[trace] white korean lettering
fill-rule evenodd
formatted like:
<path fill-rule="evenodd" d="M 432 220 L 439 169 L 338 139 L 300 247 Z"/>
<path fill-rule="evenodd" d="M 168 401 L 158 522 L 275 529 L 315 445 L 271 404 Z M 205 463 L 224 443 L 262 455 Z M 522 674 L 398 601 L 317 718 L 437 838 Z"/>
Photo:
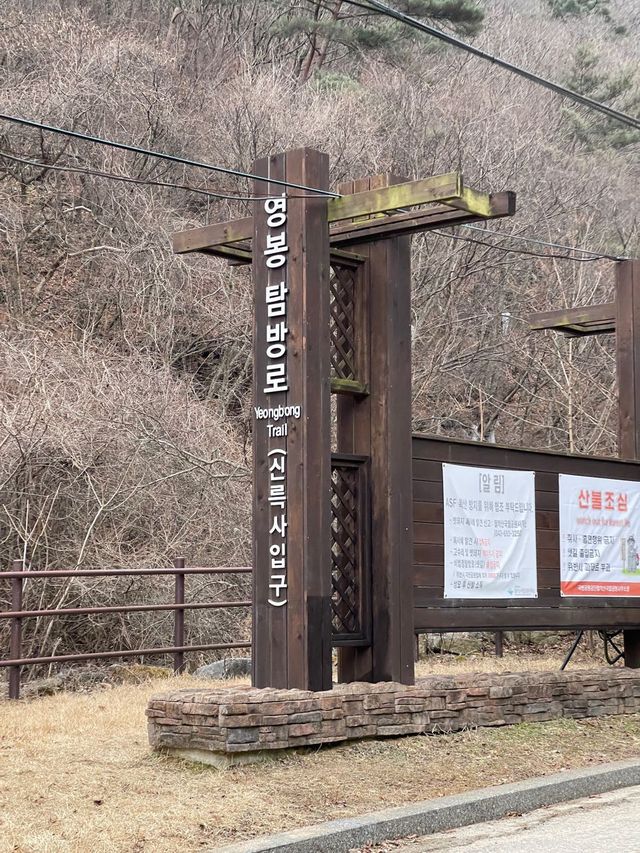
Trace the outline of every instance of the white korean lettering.
<path fill-rule="evenodd" d="M 288 391 L 288 384 L 286 372 L 286 363 L 276 364 L 268 363 L 266 371 L 266 384 L 263 390 L 265 394 L 269 394 Z"/>
<path fill-rule="evenodd" d="M 264 209 L 267 214 L 270 215 L 277 212 L 282 212 L 286 213 L 287 207 L 287 202 L 285 193 L 284 192 L 280 198 L 270 198 L 265 200 Z"/>
<path fill-rule="evenodd" d="M 277 359 L 283 358 L 286 354 L 287 349 L 284 343 L 274 343 L 267 347 L 267 357 L 272 360 Z"/>
<path fill-rule="evenodd" d="M 274 343 L 276 342 L 281 343 L 285 341 L 288 330 L 283 321 L 281 321 L 276 323 L 267 325 L 266 330 L 266 337 L 267 343 Z"/>

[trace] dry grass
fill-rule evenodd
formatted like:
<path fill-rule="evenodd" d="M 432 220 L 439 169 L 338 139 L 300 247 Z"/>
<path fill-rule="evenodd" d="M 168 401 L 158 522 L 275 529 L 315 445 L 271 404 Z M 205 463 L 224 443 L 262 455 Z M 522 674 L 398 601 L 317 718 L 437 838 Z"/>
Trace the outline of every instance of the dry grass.
<path fill-rule="evenodd" d="M 452 674 L 467 672 L 494 672 L 499 673 L 528 671 L 559 670 L 573 637 L 569 638 L 555 650 L 546 649 L 537 652 L 505 651 L 504 658 L 497 658 L 492 654 L 429 655 L 418 662 L 415 667 L 416 677 L 444 673 Z M 568 666 L 569 670 L 606 665 L 600 646 L 590 647 L 585 643 L 577 649 Z"/>
<path fill-rule="evenodd" d="M 146 738 L 144 710 L 148 696 L 168 687 L 166 680 L 140 685 L 125 685 L 92 694 L 63 694 L 23 703 L 0 702 L 0 851 L 39 853 L 63 851 L 191 851 L 213 849 L 238 839 L 497 783 L 516 780 L 568 768 L 640 755 L 640 716 L 606 718 L 592 721 L 563 721 L 498 729 L 486 729 L 445 736 L 419 737 L 344 745 L 223 772 L 175 761 L 150 752 Z M 530 668 L 520 657 L 517 668 L 508 658 L 497 664 L 512 669 Z M 466 662 L 448 660 L 448 671 L 462 668 Z M 183 677 L 181 684 L 192 686 L 195 680 Z"/>

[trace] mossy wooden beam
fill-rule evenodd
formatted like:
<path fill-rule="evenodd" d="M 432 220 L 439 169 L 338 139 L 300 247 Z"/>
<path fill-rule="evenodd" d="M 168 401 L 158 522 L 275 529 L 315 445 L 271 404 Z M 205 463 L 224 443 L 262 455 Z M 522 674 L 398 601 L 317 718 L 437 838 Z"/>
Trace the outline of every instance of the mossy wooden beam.
<path fill-rule="evenodd" d="M 200 227 L 173 233 L 172 238 L 172 246 L 174 253 L 185 253 L 204 250 L 222 245 L 251 240 L 253 235 L 253 217 L 247 217 L 237 220 L 210 224 Z"/>
<path fill-rule="evenodd" d="M 448 199 L 463 199 L 463 179 L 461 173 L 453 172 L 416 181 L 404 183 L 380 189 L 357 193 L 336 199 L 330 199 L 328 203 L 328 219 L 330 223 L 346 219 L 394 210 L 404 207 L 444 201 Z M 174 253 L 192 252 L 223 244 L 230 244 L 251 239 L 253 234 L 252 216 L 237 220 L 210 224 L 205 226 L 174 233 L 171 238 Z"/>
<path fill-rule="evenodd" d="M 367 386 L 357 381 L 337 378 L 331 378 L 331 392 L 339 394 L 348 394 L 358 396 L 367 396 L 369 392 L 368 391 Z"/>
<path fill-rule="evenodd" d="M 353 223 L 338 223 L 330 229 L 330 239 L 332 247 L 363 243 L 424 232 L 430 230 L 509 216 L 515 214 L 515 194 L 510 192 L 494 193 L 489 197 L 491 213 L 487 216 L 468 211 L 463 207 L 454 207 L 449 203 L 436 205 L 372 220 Z"/>
<path fill-rule="evenodd" d="M 353 218 L 402 209 L 408 207 L 463 198 L 463 180 L 461 172 L 450 173 L 344 196 L 328 200 L 328 218 L 330 223 Z"/>
<path fill-rule="evenodd" d="M 451 206 L 474 214 L 480 217 L 490 218 L 492 209 L 491 198 L 489 194 L 477 191 L 464 186 L 461 198 L 459 200 L 455 199 L 450 202 Z"/>
<path fill-rule="evenodd" d="M 616 329 L 616 302 L 610 302 L 597 305 L 535 313 L 529 316 L 529 327 L 532 331 L 545 330 L 555 330 L 571 336 L 584 336 L 598 334 L 613 333 Z"/>
<path fill-rule="evenodd" d="M 403 183 L 328 200 L 328 215 L 332 247 L 355 241 L 351 235 L 367 240 L 413 233 L 448 224 L 452 225 L 513 215 L 515 211 L 515 194 L 508 192 L 486 194 L 463 186 L 462 174 L 454 172 L 413 182 Z M 236 252 L 236 243 L 250 243 L 253 235 L 252 217 L 214 224 L 175 233 L 172 238 L 173 250 L 177 253 L 203 251 L 241 263 L 251 260 L 245 253 L 248 246 L 242 246 L 242 252 Z"/>

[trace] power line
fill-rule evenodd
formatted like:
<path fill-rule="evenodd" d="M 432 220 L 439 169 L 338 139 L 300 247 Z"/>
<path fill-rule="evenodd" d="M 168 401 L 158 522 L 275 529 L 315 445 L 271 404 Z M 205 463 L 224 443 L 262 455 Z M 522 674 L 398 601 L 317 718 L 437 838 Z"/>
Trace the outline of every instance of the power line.
<path fill-rule="evenodd" d="M 68 173 L 76 173 L 128 183 L 179 189 L 218 199 L 238 200 L 247 202 L 265 200 L 269 196 L 245 196 L 201 189 L 187 184 L 179 184 L 148 179 L 142 179 L 89 168 L 45 163 L 0 151 L 0 158 L 45 170 L 53 170 Z M 434 230 L 437 235 L 481 245 L 508 253 L 518 253 L 543 258 L 552 258 L 581 261 L 606 259 L 615 261 L 624 260 L 621 256 L 611 255 L 516 234 L 505 234 L 481 227 L 463 223 L 460 227 L 476 231 L 504 240 L 516 240 L 542 246 L 592 256 L 588 258 L 573 258 L 563 255 L 529 252 L 525 250 L 509 249 L 482 241 Z M 310 196 L 292 195 L 288 198 L 307 198 Z"/>
<path fill-rule="evenodd" d="M 611 256 L 594 254 L 590 257 L 573 257 L 569 255 L 562 255 L 550 253 L 535 252 L 524 249 L 503 247 L 473 238 L 441 231 L 433 229 L 432 233 L 457 241 L 461 241 L 482 246 L 508 254 L 510 253 L 519 254 L 540 258 L 549 258 L 561 260 L 567 260 L 579 263 L 590 262 L 601 260 L 618 260 Z M 540 241 L 536 240 L 534 242 L 552 246 L 554 244 L 545 244 L 545 241 Z M 583 250 L 566 247 L 571 251 L 581 251 Z"/>
<path fill-rule="evenodd" d="M 0 151 L 0 158 L 45 170 L 53 170 L 68 173 L 76 173 L 128 183 L 179 189 L 219 199 L 246 201 L 261 201 L 269 196 L 245 196 L 200 189 L 187 184 L 179 184 L 148 179 L 142 179 L 89 168 L 45 163 Z M 504 240 L 518 240 L 532 244 L 592 256 L 588 258 L 572 258 L 568 256 L 546 253 L 527 252 L 526 250 L 508 249 L 485 242 L 440 231 L 433 231 L 438 235 L 473 243 L 509 253 L 510 252 L 530 255 L 535 257 L 582 261 L 607 259 L 616 261 L 625 259 L 619 256 L 605 254 L 586 249 L 551 242 L 516 234 L 505 234 L 481 227 L 463 223 L 460 227 L 483 233 Z M 288 198 L 307 198 L 310 196 L 292 195 Z"/>
<path fill-rule="evenodd" d="M 640 120 L 554 82 L 478 48 L 456 37 L 429 25 L 378 0 L 344 0 L 347 4 L 389 17 L 494 64 L 546 88 L 563 97 L 568 98 L 581 105 L 597 111 L 612 119 L 636 129 L 640 129 Z"/>
<path fill-rule="evenodd" d="M 126 175 L 120 175 L 110 172 L 96 170 L 86 167 L 78 167 L 44 163 L 21 157 L 0 151 L 0 158 L 46 170 L 53 170 L 63 172 L 78 173 L 122 182 L 145 185 L 185 190 L 191 192 L 214 198 L 244 201 L 248 202 L 266 200 L 270 196 L 247 196 L 235 194 L 228 194 L 217 191 L 206 190 L 186 184 L 179 184 L 148 179 L 136 178 Z M 311 196 L 302 195 L 290 196 L 288 198 L 310 198 Z"/>
<path fill-rule="evenodd" d="M 48 132 L 59 134 L 89 142 L 164 160 L 242 178 L 263 181 L 267 180 L 272 184 L 302 190 L 323 196 L 335 198 L 340 198 L 339 194 L 325 190 L 274 178 L 257 175 L 239 170 L 218 166 L 132 145 L 102 138 L 46 124 L 36 121 L 6 114 L 0 113 L 0 119 Z"/>
<path fill-rule="evenodd" d="M 616 261 L 627 260 L 625 256 L 614 255 L 598 252 L 592 250 L 569 246 L 543 240 L 536 238 L 532 238 L 517 234 L 505 234 L 481 227 L 468 224 L 461 225 L 461 227 L 483 233 L 503 239 L 518 240 L 532 244 L 539 245 L 551 248 L 580 253 L 593 256 L 597 259 L 606 259 Z"/>
<path fill-rule="evenodd" d="M 249 179 L 264 180 L 265 177 L 212 165 L 130 145 L 107 140 L 25 119 L 0 113 L 1 119 L 128 151 Z M 211 197 L 247 201 L 261 200 L 268 196 L 243 196 L 199 189 L 190 185 L 156 181 L 149 179 L 140 179 L 92 169 L 43 163 L 0 152 L 0 157 L 40 168 L 70 172 L 77 172 L 124 182 L 181 189 Z M 620 256 L 609 255 L 517 235 L 504 235 L 472 225 L 464 225 L 463 227 L 482 232 L 505 239 L 516 239 L 552 248 L 592 255 L 594 258 L 572 259 L 577 261 L 582 260 L 598 259 L 623 260 Z M 524 250 L 511 250 L 476 240 L 442 232 L 433 232 L 451 238 L 475 243 L 507 252 L 518 252 L 539 257 L 554 257 L 558 259 L 571 259 L 566 256 L 528 252 Z M 339 198 L 340 194 L 277 179 L 269 178 L 271 183 L 291 188 L 305 190 L 315 194 Z M 344 0 L 352 5 L 368 8 L 355 0 Z M 415 23 L 430 30 L 434 29 L 415 20 Z M 383 6 L 376 0 L 366 0 L 366 2 Z M 479 53 L 476 49 L 466 45 L 473 52 Z M 453 40 L 465 46 L 459 39 Z M 447 39 L 454 38 L 442 33 Z M 398 12 L 401 17 L 410 17 Z M 395 13 L 390 7 L 384 7 Z"/>

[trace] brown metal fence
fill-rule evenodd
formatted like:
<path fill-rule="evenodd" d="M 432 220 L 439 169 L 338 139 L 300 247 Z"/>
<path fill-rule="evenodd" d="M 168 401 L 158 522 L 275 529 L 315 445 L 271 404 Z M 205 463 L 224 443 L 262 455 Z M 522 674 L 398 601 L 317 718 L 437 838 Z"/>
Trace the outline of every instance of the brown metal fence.
<path fill-rule="evenodd" d="M 0 580 L 9 580 L 11 585 L 11 609 L 0 613 L 0 620 L 10 620 L 9 658 L 0 659 L 0 668 L 9 668 L 9 699 L 20 698 L 21 671 L 23 667 L 60 663 L 155 655 L 172 655 L 174 672 L 179 673 L 184 669 L 184 652 L 251 648 L 251 642 L 240 642 L 185 645 L 185 611 L 227 608 L 251 608 L 251 600 L 223 601 L 185 602 L 185 579 L 187 575 L 235 575 L 252 573 L 251 567 L 187 567 L 183 558 L 175 559 L 172 567 L 162 568 L 111 570 L 23 570 L 21 561 L 14 561 L 12 571 L 0 572 Z M 23 619 L 115 613 L 147 612 L 149 611 L 174 611 L 174 632 L 173 645 L 160 647 L 95 651 L 77 654 L 23 657 L 22 640 Z M 156 576 L 173 575 L 175 579 L 175 593 L 173 603 L 59 608 L 51 609 L 23 610 L 23 594 L 25 581 L 40 578 L 106 578 Z"/>

